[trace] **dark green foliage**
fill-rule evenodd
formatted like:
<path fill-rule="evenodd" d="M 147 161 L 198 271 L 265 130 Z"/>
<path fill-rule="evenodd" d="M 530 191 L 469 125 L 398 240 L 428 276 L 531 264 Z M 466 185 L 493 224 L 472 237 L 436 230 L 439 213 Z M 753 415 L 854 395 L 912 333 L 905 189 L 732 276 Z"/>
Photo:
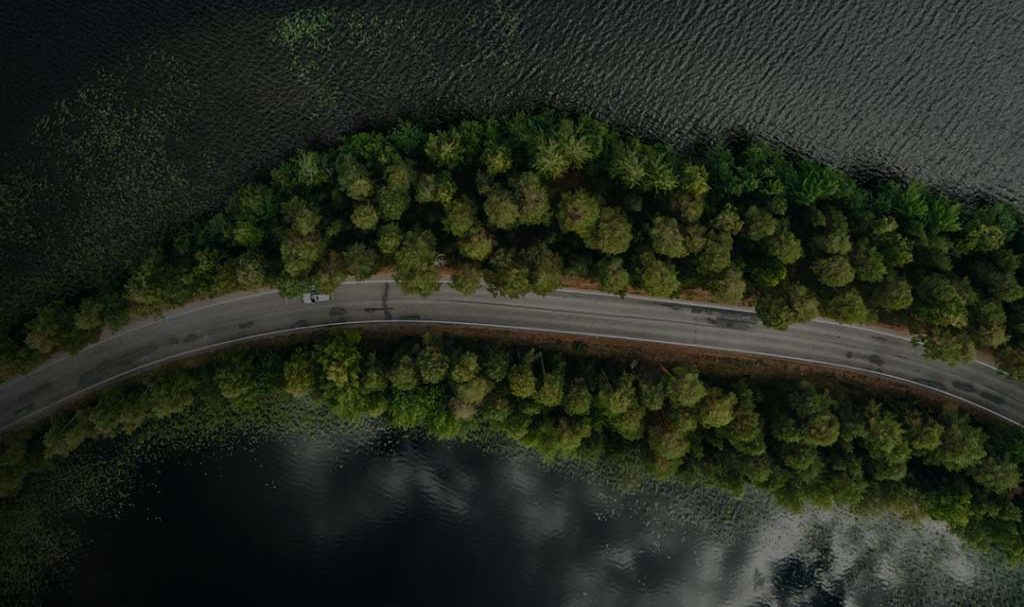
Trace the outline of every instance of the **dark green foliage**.
<path fill-rule="evenodd" d="M 573 233 L 582 238 L 588 238 L 596 228 L 601 215 L 602 201 L 598 195 L 577 189 L 563 194 L 558 207 L 558 222 L 563 232 Z"/>
<path fill-rule="evenodd" d="M 436 239 L 432 233 L 421 230 L 406 233 L 401 246 L 395 255 L 395 264 L 394 275 L 396 280 L 405 291 L 422 295 L 428 295 L 438 289 L 439 272 L 436 262 Z"/>
<path fill-rule="evenodd" d="M 661 259 L 650 253 L 640 255 L 638 266 L 634 272 L 634 280 L 636 285 L 640 290 L 653 296 L 666 297 L 674 296 L 680 289 L 680 282 L 675 267 L 666 261 Z"/>
<path fill-rule="evenodd" d="M 712 147 L 692 156 L 620 135 L 599 121 L 544 112 L 465 122 L 432 133 L 405 122 L 386 132 L 355 133 L 330 150 L 302 151 L 276 169 L 266 183 L 242 185 L 220 212 L 159 246 L 127 271 L 122 287 L 83 293 L 73 300 L 44 303 L 33 316 L 7 327 L 0 339 L 0 373 L 13 375 L 60 351 L 73 351 L 96 339 L 102 330 L 199 299 L 242 289 L 273 287 L 294 296 L 313 285 L 326 292 L 350 277 L 365 278 L 389 267 L 405 290 L 426 295 L 436 290 L 440 266 L 453 270 L 463 291 L 483 276 L 492 292 L 513 297 L 552 291 L 568 271 L 599 282 L 602 289 L 621 295 L 630 288 L 668 298 L 698 288 L 725 302 L 754 301 L 764 325 L 780 328 L 823 314 L 843 322 L 862 323 L 877 320 L 907 325 L 923 345 L 926 355 L 953 363 L 971 358 L 977 348 L 993 348 L 1004 370 L 1024 378 L 1024 288 L 1018 279 L 1024 247 L 1020 212 L 1004 202 L 965 205 L 914 183 L 885 182 L 869 190 L 827 166 L 788 155 L 764 143 Z"/>
<path fill-rule="evenodd" d="M 758 314 L 765 325 L 774 328 L 783 329 L 794 323 L 810 321 L 818 312 L 816 299 L 808 289 L 801 284 L 785 283 L 783 285 L 762 294 L 757 301 L 756 308 Z"/>
<path fill-rule="evenodd" d="M 451 285 L 455 290 L 463 294 L 469 295 L 475 292 L 480 288 L 483 277 L 483 273 L 478 265 L 467 263 L 455 267 L 452 272 Z"/>
<path fill-rule="evenodd" d="M 84 442 L 138 431 L 148 420 L 179 415 L 200 397 L 237 415 L 259 415 L 259 403 L 288 395 L 320 402 L 344 420 L 382 415 L 398 428 L 422 429 L 439 438 L 503 435 L 549 457 L 629 458 L 647 462 L 651 473 L 662 478 L 678 476 L 740 491 L 746 483 L 759 486 L 793 507 L 801 503 L 842 504 L 857 511 L 893 510 L 906 516 L 929 516 L 943 521 L 977 547 L 1003 549 L 1011 558 L 1024 558 L 1024 535 L 1021 528 L 1021 467 L 1024 463 L 1024 433 L 1008 426 L 987 428 L 953 407 L 941 410 L 923 407 L 904 397 L 824 390 L 808 382 L 783 379 L 749 382 L 702 376 L 693 368 L 681 365 L 669 368 L 431 336 L 365 344 L 357 333 L 340 332 L 312 344 L 283 349 L 247 350 L 221 355 L 203 367 L 174 370 L 107 391 L 91 404 L 58 415 L 34 429 L 5 436 L 0 447 L 0 495 L 15 495 L 25 475 L 76 450 Z"/>
<path fill-rule="evenodd" d="M 510 230 L 516 227 L 519 221 L 519 207 L 510 191 L 502 187 L 494 187 L 486 195 L 482 206 L 490 227 L 501 230 Z"/>
<path fill-rule="evenodd" d="M 670 258 L 682 258 L 690 253 L 686 240 L 680 231 L 678 222 L 675 218 L 663 216 L 656 216 L 648 230 L 653 250 L 659 255 Z"/>
<path fill-rule="evenodd" d="M 603 258 L 598 265 L 598 277 L 600 288 L 604 291 L 621 295 L 626 293 L 630 285 L 630 273 L 625 269 L 623 259 L 620 257 Z"/>
<path fill-rule="evenodd" d="M 587 246 L 607 255 L 614 255 L 624 253 L 629 249 L 633 233 L 633 227 L 625 213 L 620 209 L 606 206 L 601 211 L 596 225 L 585 240 Z"/>

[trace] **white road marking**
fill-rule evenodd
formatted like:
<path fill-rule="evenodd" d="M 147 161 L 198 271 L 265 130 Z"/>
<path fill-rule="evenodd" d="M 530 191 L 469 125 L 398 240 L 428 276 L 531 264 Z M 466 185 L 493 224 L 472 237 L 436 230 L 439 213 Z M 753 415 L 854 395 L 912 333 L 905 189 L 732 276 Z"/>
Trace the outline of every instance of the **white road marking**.
<path fill-rule="evenodd" d="M 486 323 L 432 320 L 362 320 L 358 321 L 341 321 L 276 330 L 232 339 L 177 353 L 136 367 L 107 378 L 64 397 L 45 407 L 0 428 L 1 433 L 14 426 L 33 419 L 65 403 L 113 382 L 164 363 L 235 344 L 275 336 L 332 327 L 378 324 L 415 324 L 464 326 L 525 331 L 622 340 L 678 346 L 685 346 L 794 361 L 854 371 L 878 376 L 926 389 L 972 405 L 1014 425 L 1024 428 L 1024 425 L 981 404 L 933 386 L 878 371 L 834 363 L 829 363 L 798 357 L 747 350 L 710 346 L 696 346 L 682 342 L 635 337 L 628 337 L 581 331 L 549 329 Z"/>

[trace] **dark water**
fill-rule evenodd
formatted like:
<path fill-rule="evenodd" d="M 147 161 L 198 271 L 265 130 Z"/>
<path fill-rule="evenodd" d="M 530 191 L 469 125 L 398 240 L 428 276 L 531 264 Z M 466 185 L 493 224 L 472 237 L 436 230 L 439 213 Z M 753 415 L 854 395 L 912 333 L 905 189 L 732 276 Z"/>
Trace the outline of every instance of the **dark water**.
<path fill-rule="evenodd" d="M 474 446 L 409 440 L 373 430 L 335 440 L 299 439 L 268 444 L 252 452 L 218 453 L 179 459 L 147 472 L 133 506 L 119 523 L 102 523 L 92 529 L 92 543 L 63 591 L 51 605 L 163 605 L 208 604 L 285 605 L 310 603 L 370 605 L 639 605 L 736 606 L 1015 605 L 1024 592 L 1021 571 L 966 551 L 936 524 L 915 526 L 886 517 L 862 519 L 843 514 L 810 511 L 797 515 L 781 512 L 762 496 L 750 495 L 740 501 L 708 489 L 664 486 L 626 495 L 601 477 L 580 469 L 552 468 L 521 452 L 485 452 Z"/>
<path fill-rule="evenodd" d="M 56 283 L 67 290 L 102 280 L 159 236 L 222 203 L 227 192 L 297 148 L 333 140 L 351 130 L 391 124 L 400 117 L 437 124 L 454 118 L 545 106 L 594 114 L 640 135 L 686 145 L 698 137 L 740 131 L 766 138 L 862 174 L 890 173 L 913 177 L 966 196 L 983 195 L 1024 202 L 1024 35 L 1024 4 L 1013 1 L 814 2 L 773 0 L 635 1 L 394 0 L 325 2 L 230 0 L 113 0 L 97 3 L 57 0 L 7 0 L 0 26 L 0 180 L 0 269 L 7 278 L 0 315 L 31 307 Z"/>

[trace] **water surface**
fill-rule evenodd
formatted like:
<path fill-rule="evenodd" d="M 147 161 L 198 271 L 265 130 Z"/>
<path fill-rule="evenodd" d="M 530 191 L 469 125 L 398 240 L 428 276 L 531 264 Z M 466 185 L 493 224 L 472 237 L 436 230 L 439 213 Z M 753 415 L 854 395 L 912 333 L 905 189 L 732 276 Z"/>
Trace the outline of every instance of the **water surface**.
<path fill-rule="evenodd" d="M 336 438 L 278 440 L 250 450 L 214 451 L 173 460 L 147 470 L 121 522 L 99 522 L 86 534 L 93 542 L 80 557 L 68 584 L 50 604 L 229 604 L 274 605 L 325 601 L 345 604 L 752 606 L 785 605 L 1012 605 L 1024 592 L 1024 575 L 996 559 L 973 554 L 935 523 L 913 525 L 890 517 L 860 518 L 838 512 L 785 513 L 761 495 L 750 495 L 738 501 L 717 491 L 685 486 L 654 486 L 626 494 L 606 477 L 577 467 L 549 467 L 523 451 L 424 441 L 373 429 Z"/>
<path fill-rule="evenodd" d="M 592 113 L 636 134 L 685 146 L 700 138 L 740 132 L 762 137 L 863 175 L 894 174 L 919 179 L 965 196 L 983 195 L 1024 202 L 1024 111 L 1024 4 L 1010 0 L 979 2 L 827 2 L 731 0 L 680 1 L 566 0 L 399 0 L 363 1 L 143 0 L 85 3 L 66 0 L 10 0 L 0 25 L 0 117 L 0 176 L 8 187 L 0 196 L 0 268 L 9 280 L 0 314 L 31 307 L 57 283 L 68 291 L 102 281 L 160 236 L 223 203 L 225 195 L 245 179 L 259 175 L 296 148 L 328 142 L 357 129 L 390 125 L 401 118 L 436 124 L 458 118 L 542 107 Z"/>

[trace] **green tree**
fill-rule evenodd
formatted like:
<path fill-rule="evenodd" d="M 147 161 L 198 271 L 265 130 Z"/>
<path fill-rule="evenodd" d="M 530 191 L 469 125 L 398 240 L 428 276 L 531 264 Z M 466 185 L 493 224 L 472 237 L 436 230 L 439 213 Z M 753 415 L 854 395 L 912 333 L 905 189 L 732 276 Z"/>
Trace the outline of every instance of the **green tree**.
<path fill-rule="evenodd" d="M 77 413 L 65 412 L 51 418 L 50 424 L 42 439 L 44 458 L 49 459 L 66 456 L 75 450 L 88 439 L 93 437 L 96 431 L 91 422 L 88 415 Z"/>
<path fill-rule="evenodd" d="M 399 392 L 408 392 L 417 388 L 420 384 L 417 364 L 415 359 L 410 354 L 402 354 L 394 359 L 392 364 L 389 378 L 392 386 Z"/>
<path fill-rule="evenodd" d="M 59 351 L 63 346 L 65 337 L 71 330 L 68 322 L 68 315 L 63 303 L 50 303 L 38 309 L 36 315 L 26 326 L 25 344 L 31 349 L 42 354 L 49 354 Z"/>
<path fill-rule="evenodd" d="M 534 362 L 539 356 L 534 350 L 530 350 L 517 362 L 509 368 L 507 381 L 511 394 L 517 398 L 526 399 L 533 397 L 537 389 L 537 382 L 534 370 Z"/>
<path fill-rule="evenodd" d="M 456 185 L 450 173 L 446 172 L 439 173 L 420 173 L 416 183 L 414 196 L 417 203 L 422 204 L 440 203 L 444 204 L 453 200 L 458 190 Z"/>
<path fill-rule="evenodd" d="M 546 226 L 550 223 L 552 214 L 549 191 L 540 178 L 536 173 L 527 171 L 510 178 L 510 184 L 513 188 L 519 207 L 519 215 L 518 220 L 520 225 L 539 225 Z"/>
<path fill-rule="evenodd" d="M 870 310 L 857 290 L 853 288 L 844 288 L 826 296 L 822 303 L 822 310 L 825 315 L 843 323 L 860 324 L 869 323 L 873 318 Z"/>
<path fill-rule="evenodd" d="M 730 424 L 733 420 L 737 398 L 736 394 L 716 388 L 712 388 L 707 391 L 698 408 L 698 413 L 701 426 L 707 428 L 720 428 Z"/>
<path fill-rule="evenodd" d="M 478 405 L 482 403 L 494 387 L 493 383 L 486 378 L 477 376 L 465 382 L 457 384 L 455 388 L 455 396 L 459 401 L 468 405 Z"/>
<path fill-rule="evenodd" d="M 396 221 L 400 220 L 411 204 L 411 198 L 408 191 L 391 187 L 386 187 L 379 190 L 377 196 L 377 202 L 380 218 L 386 221 Z"/>
<path fill-rule="evenodd" d="M 326 380 L 338 388 L 356 390 L 360 389 L 362 353 L 358 347 L 359 339 L 359 333 L 344 333 L 316 346 L 314 353 L 314 357 Z"/>
<path fill-rule="evenodd" d="M 974 343 L 995 348 L 1001 346 L 1009 340 L 1009 336 L 1007 332 L 1007 316 L 1002 304 L 995 301 L 984 301 L 973 307 L 970 322 L 970 337 Z"/>
<path fill-rule="evenodd" d="M 690 409 L 696 406 L 707 394 L 707 389 L 701 380 L 696 370 L 692 367 L 676 366 L 669 373 L 666 382 L 666 390 L 668 401 L 673 407 L 681 409 Z"/>
<path fill-rule="evenodd" d="M 539 143 L 534 150 L 533 168 L 542 176 L 549 180 L 557 179 L 563 176 L 571 166 L 571 160 L 562 145 L 557 139 L 550 138 Z"/>
<path fill-rule="evenodd" d="M 444 204 L 445 213 L 444 222 L 445 229 L 454 236 L 461 237 L 469 233 L 479 225 L 476 213 L 476 205 L 467 198 L 463 196 L 459 196 L 449 202 Z"/>
<path fill-rule="evenodd" d="M 828 390 L 820 390 L 805 380 L 798 383 L 790 393 L 785 407 L 777 407 L 771 411 L 772 415 L 769 421 L 769 431 L 772 436 L 783 443 L 794 443 L 814 447 L 828 447 L 836 443 L 840 433 L 841 423 L 835 412 L 836 402 Z"/>
<path fill-rule="evenodd" d="M 913 289 L 913 304 L 911 310 L 914 321 L 927 326 L 965 328 L 968 323 L 968 305 L 970 300 L 964 288 L 948 278 L 938 274 L 932 274 L 923 278 Z"/>
<path fill-rule="evenodd" d="M 647 181 L 647 171 L 641 151 L 641 145 L 636 139 L 632 139 L 628 142 L 621 143 L 613 148 L 613 153 L 609 169 L 609 175 L 627 188 L 636 189 Z"/>
<path fill-rule="evenodd" d="M 598 265 L 598 279 L 601 290 L 620 295 L 624 295 L 628 290 L 630 282 L 630 277 L 629 273 L 624 266 L 623 258 L 619 257 L 606 257 L 601 260 Z"/>
<path fill-rule="evenodd" d="M 708 287 L 711 292 L 715 297 L 717 301 L 734 304 L 740 303 L 744 296 L 747 286 L 743 276 L 742 270 L 736 267 L 729 267 L 710 280 Z"/>
<path fill-rule="evenodd" d="M 997 301 L 1007 303 L 1017 301 L 1024 297 L 1024 288 L 1019 283 L 1016 278 L 1020 263 L 1020 257 L 1009 250 L 1003 249 L 971 263 L 969 274 L 972 284 L 976 285 L 981 291 Z"/>
<path fill-rule="evenodd" d="M 361 204 L 353 207 L 352 211 L 350 215 L 350 220 L 355 227 L 364 231 L 369 231 L 374 229 L 378 225 L 379 217 L 376 207 L 370 204 Z"/>
<path fill-rule="evenodd" d="M 512 169 L 513 165 L 512 156 L 510 151 L 506 146 L 494 145 L 486 148 L 481 158 L 482 165 L 487 174 L 493 176 L 505 173 Z"/>
<path fill-rule="evenodd" d="M 779 229 L 774 235 L 763 240 L 765 251 L 770 255 L 776 258 L 785 265 L 793 264 L 803 256 L 803 248 L 800 240 L 793 232 L 788 229 Z"/>
<path fill-rule="evenodd" d="M 658 258 L 651 253 L 644 253 L 639 256 L 635 279 L 640 290 L 650 295 L 658 297 L 671 297 L 678 293 L 681 285 L 675 268 L 667 262 Z"/>
<path fill-rule="evenodd" d="M 542 295 L 548 294 L 559 288 L 564 274 L 562 261 L 559 255 L 544 245 L 535 245 L 526 251 L 525 256 L 530 265 L 530 287 L 533 292 Z"/>
<path fill-rule="evenodd" d="M 534 396 L 534 400 L 547 407 L 555 407 L 561 405 L 563 400 L 564 394 L 565 374 L 566 366 L 564 362 L 561 358 L 556 358 L 551 364 L 544 364 L 543 358 L 541 358 L 543 372 L 541 376 L 539 385 Z"/>
<path fill-rule="evenodd" d="M 736 394 L 737 400 L 733 408 L 733 414 L 732 421 L 716 430 L 716 434 L 724 439 L 739 453 L 755 457 L 762 456 L 766 451 L 762 419 L 755 404 L 753 391 L 743 386 Z"/>
<path fill-rule="evenodd" d="M 192 373 L 182 370 L 172 370 L 146 382 L 144 394 L 140 400 L 148 407 L 148 415 L 156 419 L 164 419 L 183 412 L 190 408 L 194 404 L 199 383 Z"/>
<path fill-rule="evenodd" d="M 750 241 L 761 241 L 775 234 L 779 226 L 779 221 L 769 212 L 762 209 L 755 205 L 751 205 L 745 210 L 743 224 L 745 228 L 744 234 Z"/>
<path fill-rule="evenodd" d="M 469 295 L 474 293 L 478 290 L 483 279 L 483 273 L 480 267 L 474 264 L 460 264 L 452 271 L 451 286 L 457 291 L 465 295 Z"/>
<path fill-rule="evenodd" d="M 501 346 L 487 348 L 481 362 L 481 367 L 484 375 L 495 383 L 502 382 L 506 379 L 511 362 L 509 349 Z"/>
<path fill-rule="evenodd" d="M 703 202 L 706 195 L 710 190 L 708 169 L 703 166 L 692 164 L 688 164 L 683 167 L 679 184 L 672 194 L 672 205 L 683 221 L 693 223 L 699 220 L 703 212 L 704 206 Z"/>
<path fill-rule="evenodd" d="M 689 254 L 685 241 L 679 227 L 678 221 L 674 218 L 659 215 L 654 218 L 648 230 L 652 248 L 656 254 L 669 258 L 682 258 Z"/>
<path fill-rule="evenodd" d="M 595 403 L 598 408 L 611 416 L 621 416 L 634 409 L 642 411 L 637 397 L 635 376 L 630 371 L 622 371 L 615 383 L 603 375 L 599 382 Z"/>
<path fill-rule="evenodd" d="M 304 236 L 296 232 L 291 232 L 282 240 L 280 246 L 280 254 L 285 274 L 290 277 L 305 277 L 320 260 L 326 249 L 326 244 L 318 237 Z"/>
<path fill-rule="evenodd" d="M 703 249 L 697 254 L 696 267 L 699 273 L 705 275 L 712 275 L 724 271 L 732 265 L 732 258 L 733 238 L 729 233 L 716 231 L 711 233 Z"/>
<path fill-rule="evenodd" d="M 743 220 L 736 208 L 731 204 L 727 202 L 711 222 L 711 227 L 718 232 L 733 236 L 740 233 L 744 225 Z"/>
<path fill-rule="evenodd" d="M 281 213 L 283 217 L 294 232 L 302 236 L 310 236 L 314 234 L 323 220 L 322 216 L 316 208 L 310 203 L 298 197 L 292 197 L 288 201 L 281 205 Z"/>
<path fill-rule="evenodd" d="M 443 381 L 448 377 L 449 363 L 448 357 L 441 342 L 429 334 L 423 337 L 423 345 L 417 357 L 416 362 L 420 377 L 424 384 L 437 384 Z"/>
<path fill-rule="evenodd" d="M 337 166 L 339 186 L 347 197 L 353 200 L 362 201 L 370 200 L 374 192 L 374 182 L 367 168 L 352 156 L 343 154 L 339 159 Z"/>
<path fill-rule="evenodd" d="M 238 258 L 235 267 L 235 282 L 238 288 L 245 290 L 259 288 L 264 286 L 268 283 L 269 274 L 266 260 L 261 254 L 254 252 L 247 252 Z"/>
<path fill-rule="evenodd" d="M 667 387 L 660 377 L 649 377 L 645 376 L 640 378 L 638 382 L 638 394 L 639 402 L 647 411 L 660 411 L 664 406 L 667 395 Z"/>
<path fill-rule="evenodd" d="M 364 280 L 374 275 L 379 271 L 381 264 L 379 255 L 376 250 L 363 243 L 356 242 L 347 247 L 342 256 L 343 264 L 349 274 L 357 280 Z"/>
<path fill-rule="evenodd" d="M 855 272 L 848 258 L 842 255 L 834 255 L 832 256 L 816 259 L 812 264 L 812 268 L 820 283 L 826 286 L 834 288 L 844 287 L 852 282 L 855 277 Z"/>
<path fill-rule="evenodd" d="M 882 310 L 891 311 L 905 310 L 910 307 L 913 302 L 913 291 L 909 282 L 904 278 L 898 275 L 890 274 L 883 283 L 872 291 L 871 298 L 872 305 Z"/>
<path fill-rule="evenodd" d="M 562 232 L 573 233 L 583 238 L 587 237 L 594 231 L 601 214 L 601 199 L 596 195 L 580 189 L 564 193 L 561 198 L 558 209 L 558 222 Z"/>
<path fill-rule="evenodd" d="M 869 401 L 867 408 L 867 426 L 863 446 L 874 463 L 874 478 L 884 481 L 900 481 L 906 476 L 907 464 L 913 452 L 900 419 L 892 412 L 884 409 L 882 405 L 875 401 Z"/>
<path fill-rule="evenodd" d="M 1018 464 L 1007 460 L 988 456 L 985 460 L 968 470 L 968 474 L 980 486 L 994 493 L 1006 493 L 1018 489 L 1021 485 L 1021 476 Z"/>
<path fill-rule="evenodd" d="M 495 240 L 484 228 L 480 228 L 460 239 L 458 244 L 459 252 L 466 258 L 476 261 L 483 261 L 490 255 L 494 248 L 495 244 Z"/>
<path fill-rule="evenodd" d="M 749 277 L 752 283 L 760 289 L 766 290 L 779 285 L 788 277 L 788 273 L 787 266 L 781 262 L 777 257 L 766 256 L 754 261 L 749 271 Z"/>
<path fill-rule="evenodd" d="M 435 248 L 436 242 L 434 235 L 430 232 L 425 230 L 415 230 L 406 233 L 401 246 L 395 255 L 394 277 L 404 291 L 424 296 L 431 294 L 439 288 L 439 271 L 435 262 L 437 257 Z"/>
<path fill-rule="evenodd" d="M 814 244 L 824 253 L 830 255 L 845 255 L 851 252 L 852 246 L 847 219 L 843 213 L 837 209 L 829 208 L 824 213 L 821 225 L 824 229 L 820 230 L 814 237 Z"/>
<path fill-rule="evenodd" d="M 656 192 L 668 192 L 674 190 L 679 184 L 679 179 L 669 155 L 662 151 L 646 145 L 644 149 L 645 181 L 645 187 Z"/>
<path fill-rule="evenodd" d="M 488 287 L 494 294 L 512 298 L 524 296 L 531 291 L 532 287 L 529 264 L 514 250 L 506 249 L 500 249 L 489 259 L 489 267 L 484 271 Z"/>
<path fill-rule="evenodd" d="M 479 361 L 476 353 L 469 351 L 462 351 L 454 355 L 450 375 L 453 382 L 460 383 L 468 382 L 479 375 L 480 369 Z"/>
<path fill-rule="evenodd" d="M 696 426 L 691 417 L 678 414 L 663 417 L 659 423 L 649 425 L 647 429 L 648 438 L 647 443 L 652 452 L 667 460 L 679 460 L 685 457 L 691 450 L 694 430 Z"/>
<path fill-rule="evenodd" d="M 986 458 L 986 435 L 981 429 L 973 425 L 968 417 L 952 409 L 947 409 L 944 416 L 944 428 L 941 438 L 941 443 L 938 448 L 925 455 L 923 459 L 925 463 L 942 467 L 951 472 L 957 472 L 969 469 L 981 463 Z"/>
<path fill-rule="evenodd" d="M 424 150 L 425 154 L 429 160 L 439 167 L 447 169 L 454 169 L 462 164 L 465 152 L 463 142 L 457 133 L 446 131 L 444 132 L 432 133 L 428 135 Z"/>
<path fill-rule="evenodd" d="M 586 384 L 585 380 L 581 376 L 573 377 L 566 390 L 565 397 L 563 405 L 566 413 L 573 416 L 584 416 L 589 413 L 592 401 L 592 395 Z"/>
<path fill-rule="evenodd" d="M 792 324 L 811 321 L 818 313 L 818 301 L 807 288 L 800 284 L 789 282 L 784 282 L 778 287 L 771 289 L 760 294 L 755 307 L 758 316 L 767 327 L 778 329 L 784 329 Z"/>
<path fill-rule="evenodd" d="M 510 191 L 502 187 L 495 187 L 486 196 L 483 204 L 483 208 L 490 226 L 500 230 L 510 230 L 516 227 L 519 221 L 519 207 Z"/>
<path fill-rule="evenodd" d="M 861 240 L 856 243 L 851 258 L 851 264 L 855 271 L 857 281 L 869 283 L 878 283 L 885 279 L 888 271 L 886 267 L 884 258 L 877 248 Z"/>
<path fill-rule="evenodd" d="M 218 391 L 230 405 L 238 409 L 251 409 L 264 394 L 256 358 L 252 353 L 243 353 L 232 357 L 220 364 L 214 374 L 214 381 Z"/>
<path fill-rule="evenodd" d="M 620 209 L 606 206 L 601 209 L 599 219 L 595 227 L 584 239 L 588 247 L 595 249 L 607 255 L 615 255 L 626 252 L 629 248 L 633 234 L 633 226 L 624 212 Z"/>
<path fill-rule="evenodd" d="M 294 352 L 285 363 L 283 370 L 284 378 L 284 388 L 286 392 L 294 397 L 301 397 L 310 394 L 315 387 L 314 362 L 311 353 L 303 348 Z"/>

